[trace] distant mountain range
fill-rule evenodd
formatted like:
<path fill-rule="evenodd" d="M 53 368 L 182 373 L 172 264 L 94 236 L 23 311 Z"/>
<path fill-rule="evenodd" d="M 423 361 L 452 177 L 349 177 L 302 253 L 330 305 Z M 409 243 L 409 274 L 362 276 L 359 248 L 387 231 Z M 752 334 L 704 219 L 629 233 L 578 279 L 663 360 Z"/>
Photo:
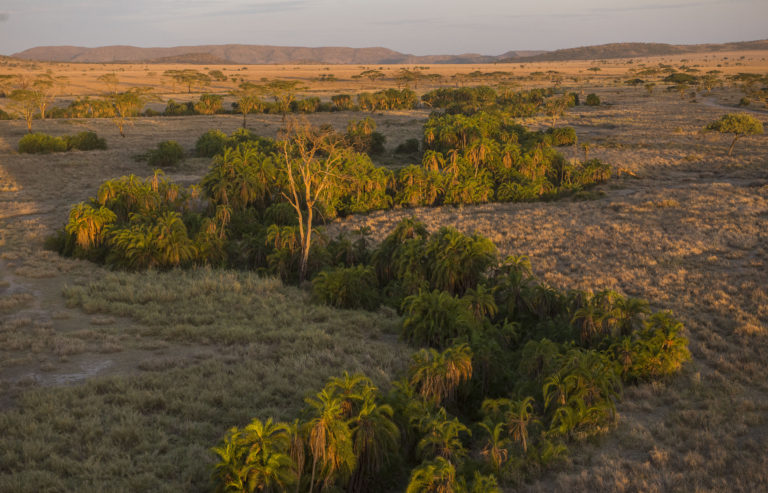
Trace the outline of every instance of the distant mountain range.
<path fill-rule="evenodd" d="M 335 64 L 448 64 L 582 60 L 671 55 L 689 53 L 747 50 L 768 50 L 768 40 L 717 44 L 679 45 L 652 43 L 620 43 L 547 51 L 511 51 L 495 56 L 475 54 L 417 56 L 398 52 L 385 48 L 320 47 L 316 48 L 234 44 L 216 45 L 184 46 L 165 48 L 145 48 L 129 46 L 109 46 L 93 48 L 69 46 L 46 46 L 33 48 L 11 55 L 16 58 L 31 60 L 59 62 L 108 63 L 179 63 L 202 64 L 285 64 L 312 63 Z"/>

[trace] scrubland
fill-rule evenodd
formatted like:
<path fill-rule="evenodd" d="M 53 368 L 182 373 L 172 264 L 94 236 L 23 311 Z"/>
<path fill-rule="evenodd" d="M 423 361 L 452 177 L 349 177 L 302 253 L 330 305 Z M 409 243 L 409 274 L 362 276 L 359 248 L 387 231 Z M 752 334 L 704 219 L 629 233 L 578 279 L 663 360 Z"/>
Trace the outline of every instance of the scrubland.
<path fill-rule="evenodd" d="M 200 134 L 214 128 L 230 133 L 242 124 L 239 115 L 207 116 L 137 118 L 122 139 L 109 119 L 35 121 L 35 129 L 57 136 L 91 129 L 107 139 L 108 150 L 44 155 L 17 154 L 16 143 L 27 131 L 22 121 L 0 121 L 0 491 L 202 491 L 209 488 L 210 449 L 226 429 L 257 417 L 294 418 L 307 395 L 344 370 L 364 372 L 383 388 L 405 365 L 414 350 L 398 339 L 399 316 L 385 307 L 376 312 L 343 310 L 312 304 L 306 291 L 254 273 L 211 270 L 128 273 L 62 257 L 43 248 L 44 239 L 65 222 L 71 205 L 93 195 L 102 181 L 128 174 L 149 175 L 152 169 L 132 158 L 162 140 L 176 140 L 189 151 Z M 768 364 L 768 142 L 763 135 L 739 141 L 733 157 L 726 157 L 727 137 L 700 131 L 706 124 L 734 107 L 740 96 L 733 87 L 699 93 L 695 102 L 672 93 L 611 85 L 612 77 L 626 74 L 629 64 L 611 61 L 576 90 L 597 93 L 606 105 L 573 107 L 561 122 L 575 128 L 580 143 L 589 143 L 589 155 L 613 165 L 615 177 L 582 200 L 389 210 L 339 219 L 328 225 L 329 233 L 369 226 L 380 241 L 400 219 L 414 215 L 433 230 L 449 224 L 466 233 L 477 231 L 495 242 L 502 253 L 528 255 L 538 277 L 558 288 L 609 289 L 649 300 L 654 310 L 669 309 L 686 325 L 693 360 L 670 380 L 628 388 L 618 408 L 621 418 L 617 430 L 574 447 L 568 461 L 520 487 L 530 491 L 756 491 L 768 484 Z M 372 116 L 387 139 L 387 154 L 377 160 L 392 167 L 409 164 L 390 152 L 407 138 L 419 138 L 429 110 L 376 113 Z M 689 63 L 729 64 L 723 72 L 765 71 L 764 53 L 748 53 L 743 65 L 733 65 L 739 54 L 693 55 Z M 189 158 L 166 177 L 184 184 L 196 183 L 209 167 L 209 158 Z M 52 69 L 80 73 L 125 68 L 125 80 L 147 81 L 148 72 L 163 73 L 156 67 L 109 67 L 72 64 Z M 310 80 L 325 67 L 247 67 L 253 78 L 300 74 Z M 273 138 L 282 124 L 280 115 L 248 115 L 250 130 Z M 311 84 L 317 94 L 370 89 L 375 83 L 345 81 Z M 551 69 L 584 74 L 589 61 L 512 68 L 519 73 Z M 340 129 L 361 113 L 309 114 L 311 123 L 330 123 Z M 96 86 L 72 76 L 71 94 L 90 94 Z M 361 67 L 329 67 L 340 78 L 359 72 Z M 433 67 L 447 73 L 499 67 Z M 527 125 L 545 128 L 547 118 L 526 118 Z M 579 147 L 564 151 L 568 159 L 582 156 Z M 768 123 L 768 113 L 754 107 L 753 115 Z"/>

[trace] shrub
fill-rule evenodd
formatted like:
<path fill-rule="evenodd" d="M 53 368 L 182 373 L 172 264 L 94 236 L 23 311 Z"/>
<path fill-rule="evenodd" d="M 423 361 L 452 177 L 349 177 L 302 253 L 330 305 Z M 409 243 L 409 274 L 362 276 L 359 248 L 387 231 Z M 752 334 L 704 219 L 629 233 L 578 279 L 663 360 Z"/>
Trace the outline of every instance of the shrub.
<path fill-rule="evenodd" d="M 372 267 L 359 266 L 343 267 L 320 272 L 312 281 L 312 295 L 316 300 L 338 308 L 360 308 L 372 310 L 378 307 L 379 303 L 377 279 Z"/>
<path fill-rule="evenodd" d="M 12 119 L 11 115 L 2 109 L 0 109 L 0 120 L 10 120 Z"/>
<path fill-rule="evenodd" d="M 570 127 L 559 127 L 555 128 L 551 128 L 547 130 L 547 134 L 551 136 L 551 144 L 555 146 L 571 146 L 577 144 L 577 136 L 574 128 Z"/>
<path fill-rule="evenodd" d="M 601 103 L 600 97 L 593 93 L 591 93 L 586 97 L 585 104 L 589 106 L 599 106 Z"/>
<path fill-rule="evenodd" d="M 60 137 L 55 137 L 41 133 L 34 133 L 23 136 L 19 141 L 18 148 L 20 153 L 34 153 L 38 154 L 43 153 L 62 152 L 66 151 L 68 147 L 65 139 Z"/>
<path fill-rule="evenodd" d="M 417 154 L 420 149 L 420 144 L 418 139 L 413 138 L 405 141 L 397 146 L 394 152 L 397 154 Z"/>
<path fill-rule="evenodd" d="M 738 105 L 738 106 L 743 107 L 748 106 L 751 104 L 751 100 L 747 97 L 742 97 L 739 102 Z"/>
<path fill-rule="evenodd" d="M 157 148 L 149 151 L 146 155 L 148 164 L 153 167 L 162 167 L 175 166 L 184 159 L 184 152 L 181 146 L 176 141 L 170 140 L 161 142 L 157 146 Z"/>
<path fill-rule="evenodd" d="M 209 130 L 199 137 L 195 145 L 195 151 L 198 156 L 205 157 L 212 157 L 222 151 L 227 142 L 228 138 L 226 134 L 219 130 Z"/>
<path fill-rule="evenodd" d="M 665 82 L 675 84 L 696 84 L 697 80 L 696 76 L 691 75 L 680 72 L 676 72 L 669 75 L 662 80 Z"/>
<path fill-rule="evenodd" d="M 195 106 L 193 102 L 181 103 L 176 103 L 173 99 L 169 99 L 167 103 L 166 107 L 162 115 L 169 116 L 182 116 L 195 115 L 196 113 Z"/>
<path fill-rule="evenodd" d="M 95 132 L 85 131 L 72 136 L 67 136 L 65 139 L 68 149 L 77 149 L 82 151 L 97 150 L 103 150 L 107 149 L 106 140 L 98 137 L 98 136 Z"/>

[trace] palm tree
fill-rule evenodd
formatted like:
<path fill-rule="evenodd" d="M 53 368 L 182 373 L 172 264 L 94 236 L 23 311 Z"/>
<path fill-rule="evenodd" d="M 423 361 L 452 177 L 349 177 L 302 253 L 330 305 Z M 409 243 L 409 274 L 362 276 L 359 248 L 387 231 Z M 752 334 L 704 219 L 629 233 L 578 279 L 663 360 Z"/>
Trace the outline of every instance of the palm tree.
<path fill-rule="evenodd" d="M 534 401 L 533 397 L 529 396 L 522 400 L 514 402 L 511 409 L 506 414 L 506 420 L 507 428 L 513 440 L 521 443 L 524 452 L 527 452 L 529 429 L 530 425 L 540 422 L 535 418 L 533 405 Z"/>
<path fill-rule="evenodd" d="M 633 342 L 631 337 L 627 336 L 612 345 L 610 349 L 613 353 L 614 357 L 621 369 L 622 376 L 625 381 L 630 377 L 630 373 L 632 369 L 635 352 L 638 348 L 636 344 Z"/>
<path fill-rule="evenodd" d="M 310 493 L 314 490 L 318 462 L 320 466 L 324 485 L 330 484 L 336 474 L 343 477 L 348 475 L 354 470 L 356 462 L 350 428 L 343 416 L 343 401 L 332 390 L 324 389 L 314 398 L 308 398 L 307 402 L 316 415 L 307 423 L 309 447 L 313 458 L 310 485 Z"/>
<path fill-rule="evenodd" d="M 235 427 L 227 432 L 222 445 L 212 448 L 212 451 L 219 457 L 219 461 L 214 466 L 212 477 L 217 484 L 216 489 L 216 493 L 221 493 L 233 491 L 246 491 L 246 478 L 245 457 L 248 450 L 241 444 L 240 431 Z"/>
<path fill-rule="evenodd" d="M 455 468 L 451 462 L 441 457 L 437 457 L 435 460 L 425 463 L 413 470 L 410 481 L 406 489 L 406 493 L 457 493 L 460 491 Z"/>
<path fill-rule="evenodd" d="M 296 478 L 296 493 L 299 493 L 301 485 L 301 480 L 304 469 L 306 458 L 305 437 L 302 431 L 302 427 L 299 420 L 297 419 L 288 426 L 289 436 L 289 455 L 295 468 L 294 470 L 294 474 Z"/>
<path fill-rule="evenodd" d="M 475 289 L 468 289 L 463 298 L 468 304 L 477 321 L 480 322 L 486 317 L 493 318 L 496 314 L 498 310 L 493 293 L 493 289 L 489 289 L 481 284 Z"/>
<path fill-rule="evenodd" d="M 446 349 L 442 354 L 431 348 L 421 350 L 413 356 L 412 363 L 409 370 L 410 383 L 426 400 L 437 403 L 454 399 L 456 391 L 460 383 L 469 380 L 472 375 L 472 351 L 466 343 Z"/>
<path fill-rule="evenodd" d="M 495 473 L 500 475 L 503 464 L 507 461 L 509 450 L 510 441 L 504 437 L 505 431 L 505 422 L 498 422 L 491 425 L 484 423 L 478 425 L 488 433 L 488 439 L 481 453 L 490 463 Z"/>
<path fill-rule="evenodd" d="M 465 338 L 471 335 L 477 324 L 465 301 L 451 295 L 445 291 L 435 290 L 433 291 L 421 291 L 417 294 L 409 296 L 402 301 L 402 308 L 405 313 L 402 329 L 402 336 L 410 342 L 420 345 L 428 345 L 440 348 L 444 347 L 455 338 Z M 400 269 L 407 275 L 413 275 L 413 270 Z M 419 256 L 403 257 L 418 261 Z M 424 281 L 417 278 L 415 282 Z"/>
<path fill-rule="evenodd" d="M 461 440 L 460 434 L 472 435 L 470 430 L 456 418 L 448 419 L 447 414 L 444 408 L 440 408 L 436 415 L 431 416 L 424 421 L 420 426 L 420 431 L 425 434 L 419 441 L 417 445 L 417 450 L 424 458 L 435 457 L 441 457 L 447 460 L 454 462 L 461 460 L 466 456 L 467 451 Z"/>
<path fill-rule="evenodd" d="M 568 395 L 569 391 L 568 386 L 560 374 L 553 374 L 545 380 L 545 382 L 542 391 L 545 401 L 545 408 L 549 408 L 551 404 L 559 407 L 564 406 L 568 399 Z"/>
<path fill-rule="evenodd" d="M 580 339 L 583 344 L 588 344 L 598 335 L 602 333 L 602 319 L 604 312 L 593 302 L 594 298 L 587 301 L 585 305 L 574 312 L 571 323 L 576 325 L 579 331 L 579 335 Z"/>
<path fill-rule="evenodd" d="M 357 459 L 357 466 L 350 480 L 348 487 L 348 492 L 359 492 L 368 491 L 371 483 L 379 473 L 389 462 L 390 458 L 397 449 L 399 442 L 400 432 L 393 419 L 394 411 L 390 405 L 376 403 L 371 395 L 364 403 L 357 416 L 351 420 L 352 436 L 354 453 Z"/>
<path fill-rule="evenodd" d="M 649 303 L 645 300 L 636 298 L 628 298 L 620 297 L 613 303 L 613 314 L 617 320 L 620 336 L 627 336 L 637 329 L 642 319 L 642 316 L 650 313 Z"/>
<path fill-rule="evenodd" d="M 350 375 L 346 370 L 342 377 L 334 377 L 330 379 L 325 388 L 336 396 L 341 399 L 342 411 L 342 417 L 345 419 L 350 419 L 357 414 L 359 409 L 364 402 L 371 400 L 377 389 L 372 383 L 370 379 L 364 375 L 360 374 Z"/>
<path fill-rule="evenodd" d="M 463 294 L 467 289 L 475 287 L 485 272 L 496 260 L 497 250 L 493 242 L 477 234 L 470 236 L 464 235 L 454 228 L 444 227 L 432 235 L 425 249 L 425 253 L 429 259 L 430 283 L 434 288 L 443 290 L 453 294 Z"/>
<path fill-rule="evenodd" d="M 70 211 L 68 224 L 66 226 L 67 233 L 74 235 L 79 246 L 85 250 L 99 246 L 104 239 L 105 228 L 117 220 L 116 214 L 106 207 L 102 206 L 97 209 L 85 203 L 80 203 L 73 207 Z"/>
<path fill-rule="evenodd" d="M 294 466 L 290 457 L 287 453 L 290 441 L 289 427 L 283 423 L 273 423 L 270 417 L 264 423 L 255 418 L 243 431 L 242 438 L 248 447 L 245 464 L 248 468 L 247 478 L 250 491 L 256 490 L 264 492 L 279 491 L 284 491 L 286 486 L 293 483 L 296 479 L 293 472 Z"/>
<path fill-rule="evenodd" d="M 167 267 L 171 266 L 175 267 L 187 262 L 195 258 L 197 253 L 193 240 L 189 238 L 186 227 L 178 213 L 174 212 L 166 212 L 156 218 L 156 222 L 152 230 L 152 235 L 154 239 L 154 247 L 157 253 L 156 263 L 162 266 Z"/>
<path fill-rule="evenodd" d="M 286 487 L 295 481 L 294 464 L 287 452 L 289 444 L 289 427 L 282 423 L 273 423 L 271 418 L 263 422 L 255 419 L 241 431 L 236 427 L 231 429 L 225 437 L 223 445 L 212 449 L 221 459 L 214 467 L 213 477 L 217 482 L 217 492 L 249 492 L 258 491 L 262 492 L 285 491 Z"/>

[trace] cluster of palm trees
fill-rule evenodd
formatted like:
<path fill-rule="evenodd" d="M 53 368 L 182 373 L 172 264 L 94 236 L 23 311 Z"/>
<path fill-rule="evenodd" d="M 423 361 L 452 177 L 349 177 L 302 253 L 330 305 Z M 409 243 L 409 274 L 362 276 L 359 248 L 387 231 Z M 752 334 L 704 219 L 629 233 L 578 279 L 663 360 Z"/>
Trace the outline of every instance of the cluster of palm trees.
<path fill-rule="evenodd" d="M 412 218 L 401 221 L 372 253 L 358 256 L 356 267 L 341 268 L 348 277 L 357 272 L 368 283 L 362 286 L 359 278 L 347 281 L 360 292 L 378 289 L 379 299 L 401 309 L 403 315 L 402 338 L 424 348 L 415 354 L 408 374 L 396 383 L 389 399 L 401 428 L 401 450 L 406 464 L 413 464 L 410 491 L 468 491 L 475 482 L 493 490 L 491 484 L 513 482 L 535 473 L 566 454 L 568 444 L 609 430 L 617 423 L 616 405 L 624 385 L 667 377 L 677 372 L 690 357 L 682 323 L 666 312 L 652 313 L 647 302 L 611 292 L 559 291 L 536 280 L 526 257 L 509 257 L 500 262 L 494 244 L 478 235 L 468 236 L 446 227 L 430 235 L 425 226 Z M 335 305 L 333 290 L 326 290 L 326 301 Z M 331 270 L 322 274 L 325 283 L 337 271 Z"/>
<path fill-rule="evenodd" d="M 425 149 L 421 168 L 413 166 L 403 169 L 398 176 L 400 190 L 398 198 L 403 204 L 425 205 L 531 200 L 554 197 L 600 183 L 610 178 L 610 166 L 594 159 L 579 163 L 567 162 L 551 145 L 572 145 L 576 143 L 575 131 L 568 128 L 551 129 L 547 132 L 529 132 L 523 127 L 514 123 L 509 114 L 485 111 L 479 111 L 471 115 L 460 114 L 433 114 L 423 128 Z"/>
<path fill-rule="evenodd" d="M 167 181 L 159 171 L 149 178 L 140 179 L 133 175 L 107 181 L 101 185 L 96 198 L 77 204 L 71 209 L 68 222 L 63 230 L 53 238 L 52 246 L 62 254 L 134 270 L 186 266 L 198 263 L 219 263 L 223 258 L 224 232 L 230 217 L 230 210 L 222 207 L 216 209 L 212 215 L 204 214 L 204 205 L 195 186 L 185 189 Z"/>
<path fill-rule="evenodd" d="M 392 88 L 371 93 L 365 92 L 357 94 L 357 100 L 359 109 L 363 111 L 402 110 L 409 110 L 415 108 L 418 102 L 418 98 L 415 92 L 406 88 L 400 90 Z"/>
<path fill-rule="evenodd" d="M 142 197 L 153 194 L 149 185 L 124 189 L 121 199 L 112 205 L 121 208 L 120 201 L 136 201 L 137 208 L 118 214 L 115 223 L 104 227 L 114 241 L 99 243 L 115 252 L 85 248 L 74 251 L 75 240 L 62 238 L 60 251 L 135 269 L 217 263 L 261 269 L 292 279 L 307 277 L 334 263 L 325 247 L 328 241 L 322 237 L 313 247 L 308 240 L 319 223 L 337 216 L 390 208 L 395 204 L 408 206 L 477 203 L 495 200 L 529 200 L 553 196 L 606 180 L 610 175 L 610 167 L 594 159 L 580 164 L 569 163 L 547 143 L 548 134 L 530 132 L 512 122 L 507 115 L 482 111 L 471 115 L 433 115 L 424 127 L 425 152 L 420 166 L 409 166 L 396 173 L 373 164 L 366 152 L 373 152 L 382 142 L 371 119 L 350 123 L 346 134 L 320 129 L 327 149 L 333 149 L 332 155 L 324 151 L 311 154 L 306 163 L 300 163 L 301 147 L 290 143 L 293 156 L 281 152 L 287 141 L 257 137 L 243 128 L 229 136 L 213 130 L 201 136 L 196 146 L 200 154 L 213 156 L 213 164 L 199 186 L 208 202 L 196 198 L 192 210 L 183 203 L 198 190 L 176 190 L 177 197 L 164 202 L 159 194 L 151 207 L 141 206 Z M 268 240 L 266 231 L 273 223 L 283 228 L 293 228 L 300 241 L 298 250 Z M 292 206 L 299 221 L 289 215 L 274 223 L 270 217 L 286 203 Z M 314 189 L 311 197 L 295 196 L 292 191 Z M 324 172 L 298 173 L 304 165 Z M 111 205 L 94 202 L 94 210 Z M 303 223 L 312 218 L 312 228 Z"/>
<path fill-rule="evenodd" d="M 350 375 L 346 372 L 340 377 L 330 379 L 321 391 L 306 399 L 305 420 L 297 420 L 292 423 L 274 423 L 271 418 L 264 421 L 256 419 L 242 429 L 234 428 L 229 431 L 220 445 L 213 449 L 219 461 L 215 466 L 213 475 L 218 492 L 273 491 L 336 491 L 341 487 L 350 492 L 372 491 L 374 481 L 383 481 L 382 472 L 391 465 L 400 445 L 400 431 L 394 419 L 394 411 L 371 380 L 362 375 Z"/>
<path fill-rule="evenodd" d="M 543 110 L 547 98 L 553 96 L 554 92 L 553 88 L 546 88 L 516 91 L 507 86 L 500 86 L 497 90 L 489 86 L 476 86 L 474 87 L 448 88 L 441 88 L 430 91 L 424 94 L 421 99 L 428 107 L 443 109 L 446 113 L 471 115 L 479 111 L 498 109 L 516 118 L 534 116 Z M 571 98 L 574 104 L 578 100 Z"/>

